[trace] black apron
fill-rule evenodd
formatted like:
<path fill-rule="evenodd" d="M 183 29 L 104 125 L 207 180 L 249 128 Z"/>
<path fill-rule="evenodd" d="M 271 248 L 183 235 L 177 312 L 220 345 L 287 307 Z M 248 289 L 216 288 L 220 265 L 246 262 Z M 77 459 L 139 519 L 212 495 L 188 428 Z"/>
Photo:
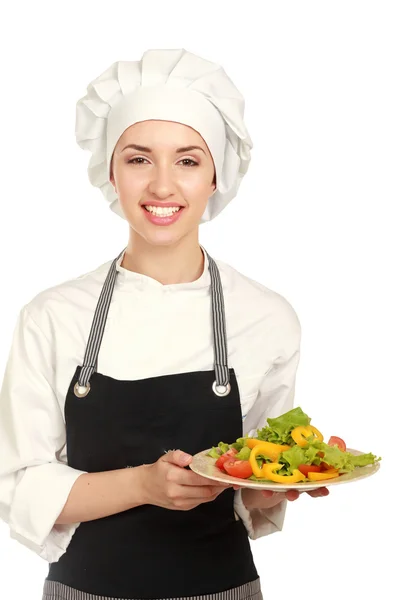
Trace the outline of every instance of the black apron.
<path fill-rule="evenodd" d="M 228 368 L 226 331 L 222 285 L 216 263 L 208 254 L 211 279 L 211 296 L 210 317 L 213 323 L 215 370 L 179 373 L 137 380 L 120 380 L 97 372 L 97 359 L 117 274 L 116 263 L 123 252 L 112 262 L 96 307 L 83 364 L 77 367 L 68 388 L 65 405 L 68 466 L 88 472 L 101 472 L 153 463 L 167 450 L 180 449 L 193 455 L 223 440 L 230 443 L 243 435 L 240 396 L 234 369 Z M 262 600 L 259 577 L 254 563 L 247 531 L 242 521 L 235 518 L 233 487 L 220 494 L 214 501 L 203 503 L 189 511 L 171 510 L 151 505 L 143 505 L 103 518 L 80 523 L 65 552 L 58 561 L 50 564 L 44 587 L 44 600 L 96 600 L 105 598 L 122 599 L 166 599 L 201 596 L 205 600 Z"/>

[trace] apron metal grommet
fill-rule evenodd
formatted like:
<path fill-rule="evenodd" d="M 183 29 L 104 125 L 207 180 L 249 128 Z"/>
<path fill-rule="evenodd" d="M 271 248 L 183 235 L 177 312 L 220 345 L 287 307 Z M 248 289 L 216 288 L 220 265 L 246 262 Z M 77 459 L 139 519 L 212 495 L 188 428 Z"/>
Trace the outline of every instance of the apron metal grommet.
<path fill-rule="evenodd" d="M 214 381 L 212 388 L 214 392 L 217 396 L 222 396 L 220 397 L 226 396 L 230 393 L 231 389 L 230 382 L 226 385 L 218 385 L 217 387 L 217 383 L 218 382 Z"/>
<path fill-rule="evenodd" d="M 79 381 L 75 383 L 74 388 L 74 394 L 78 397 L 84 397 L 89 393 L 90 389 L 90 382 L 88 382 L 87 386 L 83 386 L 79 385 Z M 80 388 L 84 388 L 84 392 L 80 392 L 79 389 Z"/>

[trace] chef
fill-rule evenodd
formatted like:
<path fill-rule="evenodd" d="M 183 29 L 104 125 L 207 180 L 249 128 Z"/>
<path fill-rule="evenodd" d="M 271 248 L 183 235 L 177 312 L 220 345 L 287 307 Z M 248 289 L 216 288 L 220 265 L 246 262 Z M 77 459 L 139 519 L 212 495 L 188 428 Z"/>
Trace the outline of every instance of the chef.
<path fill-rule="evenodd" d="M 250 279 L 222 261 L 214 260 L 199 242 L 199 225 L 216 217 L 235 196 L 250 162 L 251 141 L 243 121 L 244 99 L 220 66 L 183 50 L 147 50 L 140 61 L 118 61 L 91 82 L 76 108 L 76 136 L 79 146 L 92 152 L 88 172 L 91 183 L 99 188 L 113 211 L 128 222 L 129 240 L 114 258 L 86 273 L 40 292 L 20 310 L 2 383 L 0 402 L 0 516 L 9 526 L 10 536 L 50 563 L 43 591 L 43 600 L 169 599 L 182 597 L 209 600 L 262 600 L 261 583 L 248 542 L 282 529 L 287 500 L 296 496 L 242 490 L 201 477 L 188 468 L 193 455 L 224 440 L 230 442 L 265 425 L 267 417 L 277 416 L 293 408 L 296 371 L 299 363 L 300 325 L 294 309 L 281 295 Z M 77 230 L 96 224 L 81 222 L 77 214 Z"/>

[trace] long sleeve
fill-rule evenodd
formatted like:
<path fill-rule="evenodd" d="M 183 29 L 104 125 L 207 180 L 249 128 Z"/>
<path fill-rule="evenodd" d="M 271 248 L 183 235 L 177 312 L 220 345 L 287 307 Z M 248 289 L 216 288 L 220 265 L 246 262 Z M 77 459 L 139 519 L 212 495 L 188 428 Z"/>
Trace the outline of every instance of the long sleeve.
<path fill-rule="evenodd" d="M 294 404 L 296 375 L 300 358 L 300 351 L 301 329 L 296 315 L 294 313 L 294 327 L 288 332 L 288 351 L 277 359 L 267 373 L 260 387 L 257 398 L 243 423 L 243 434 L 256 435 L 257 431 L 266 425 L 267 418 L 274 418 L 292 409 Z M 288 501 L 284 500 L 274 507 L 267 509 L 260 509 L 256 508 L 249 510 L 243 503 L 241 490 L 236 490 L 235 495 L 234 508 L 237 516 L 241 518 L 247 529 L 250 539 L 256 539 L 282 530 Z"/>
<path fill-rule="evenodd" d="M 15 328 L 0 394 L 0 518 L 9 525 L 11 538 L 15 539 L 49 562 L 56 562 L 65 551 L 79 523 L 67 525 L 54 525 L 64 506 L 75 481 L 84 472 L 68 467 L 64 453 L 66 441 L 66 433 L 62 412 L 55 393 L 53 384 L 54 364 L 54 353 L 51 345 L 30 315 L 25 305 L 20 311 Z"/>

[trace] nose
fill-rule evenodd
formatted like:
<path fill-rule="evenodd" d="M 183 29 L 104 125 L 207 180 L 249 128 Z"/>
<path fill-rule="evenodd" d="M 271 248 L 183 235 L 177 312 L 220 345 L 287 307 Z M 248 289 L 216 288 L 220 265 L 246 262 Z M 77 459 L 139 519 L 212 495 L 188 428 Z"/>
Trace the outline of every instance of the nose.
<path fill-rule="evenodd" d="M 155 195 L 161 199 L 166 198 L 175 193 L 176 189 L 173 172 L 170 167 L 166 166 L 158 166 L 152 170 L 152 177 L 149 183 L 149 189 L 150 193 Z"/>

